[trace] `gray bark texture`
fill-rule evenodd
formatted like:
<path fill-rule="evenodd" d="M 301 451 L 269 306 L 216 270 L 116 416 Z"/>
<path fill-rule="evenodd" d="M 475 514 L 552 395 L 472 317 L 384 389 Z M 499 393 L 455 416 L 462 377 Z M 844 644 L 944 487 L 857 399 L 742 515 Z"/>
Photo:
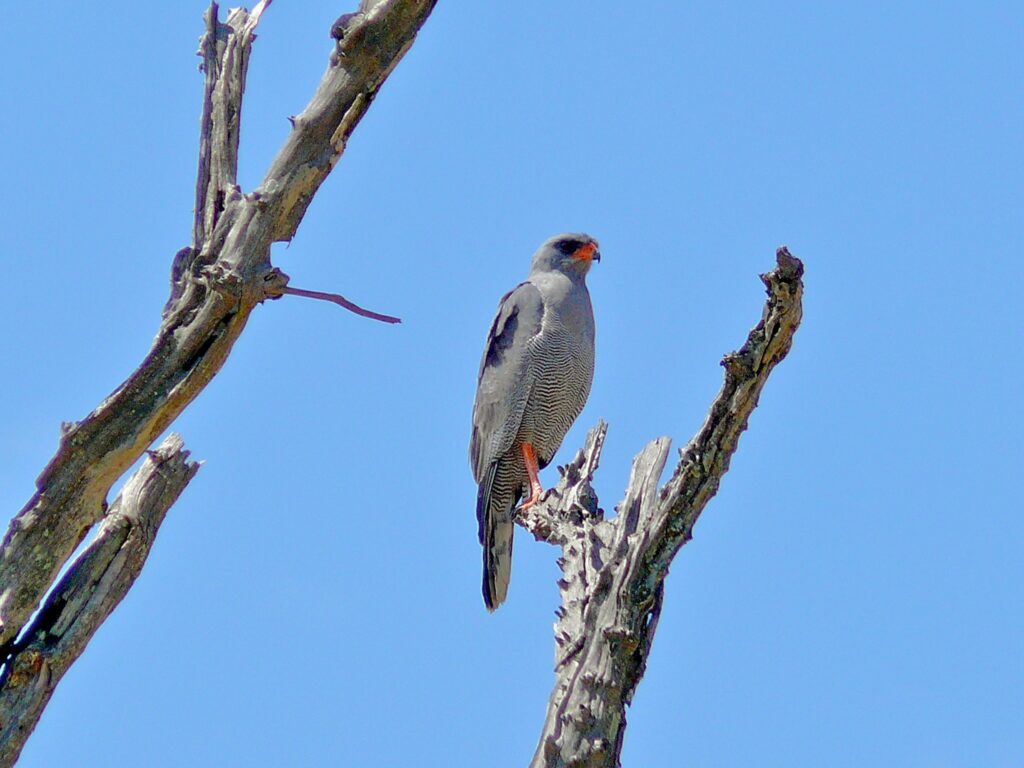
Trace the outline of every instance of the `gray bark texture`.
<path fill-rule="evenodd" d="M 96 535 L 48 595 L 42 607 L 16 643 L 0 677 L 0 765 L 13 765 L 64 673 L 81 654 L 103 621 L 125 596 L 142 569 L 164 517 L 200 466 L 189 461 L 180 436 L 173 434 L 148 456 L 139 470 L 130 478 L 111 506 Z"/>
<path fill-rule="evenodd" d="M 662 437 L 648 444 L 634 460 L 627 491 L 614 519 L 605 520 L 591 483 L 598 466 L 607 428 L 603 422 L 591 431 L 582 450 L 563 470 L 561 481 L 539 504 L 518 514 L 518 521 L 538 539 L 561 546 L 562 602 L 555 628 L 557 677 L 537 750 L 531 764 L 533 768 L 604 768 L 619 765 L 626 723 L 626 709 L 644 673 L 662 607 L 664 581 L 676 552 L 692 537 L 693 526 L 719 486 L 771 371 L 787 354 L 802 317 L 803 265 L 784 248 L 778 249 L 776 270 L 762 276 L 769 295 L 762 318 L 739 351 L 724 357 L 725 381 L 702 428 L 682 452 L 674 473 L 663 487 L 657 487 L 670 450 L 670 439 Z"/>
<path fill-rule="evenodd" d="M 329 64 L 307 108 L 292 120 L 293 129 L 259 187 L 246 194 L 237 185 L 238 142 L 243 93 L 255 27 L 272 0 L 261 0 L 251 12 L 237 8 L 221 23 L 217 3 L 211 3 L 199 52 L 205 77 L 193 242 L 173 257 L 171 294 L 151 350 L 135 372 L 82 421 L 63 425 L 58 450 L 36 481 L 36 492 L 10 523 L 0 550 L 0 767 L 13 765 L 59 679 L 130 586 L 141 567 L 164 513 L 195 472 L 176 436 L 154 451 L 108 511 L 106 500 L 114 483 L 136 462 L 221 369 L 256 305 L 298 290 L 288 288 L 288 277 L 270 263 L 271 243 L 291 240 L 317 190 L 343 154 L 348 140 L 379 89 L 412 44 L 437 0 L 363 0 L 359 12 L 342 16 L 330 30 L 335 42 Z M 91 529 L 102 520 L 98 537 L 56 586 L 53 581 Z"/>

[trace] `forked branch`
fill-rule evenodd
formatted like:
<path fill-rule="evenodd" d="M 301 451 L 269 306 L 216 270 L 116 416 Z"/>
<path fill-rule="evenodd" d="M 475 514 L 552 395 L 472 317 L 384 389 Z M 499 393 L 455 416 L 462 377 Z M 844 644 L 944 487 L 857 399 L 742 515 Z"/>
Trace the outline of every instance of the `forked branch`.
<path fill-rule="evenodd" d="M 635 458 L 626 494 L 613 520 L 605 520 L 590 482 L 598 465 L 607 427 L 602 423 L 592 430 L 583 449 L 568 466 L 558 486 L 539 504 L 519 515 L 518 521 L 540 539 L 562 546 L 562 605 L 556 627 L 556 682 L 532 768 L 605 768 L 619 765 L 626 722 L 626 709 L 645 670 L 662 605 L 664 581 L 676 552 L 691 538 L 693 526 L 719 486 L 771 371 L 787 354 L 802 317 L 803 265 L 784 248 L 778 249 L 776 270 L 762 276 L 769 295 L 761 321 L 750 333 L 742 349 L 724 358 L 725 381 L 702 428 L 683 451 L 672 477 L 660 490 L 657 486 L 671 446 L 668 437 L 653 441 Z"/>
<path fill-rule="evenodd" d="M 261 0 L 251 12 L 235 8 L 223 24 L 218 19 L 218 3 L 211 4 L 200 49 L 205 80 L 192 245 L 179 251 L 172 263 L 172 288 L 154 344 L 138 368 L 84 420 L 63 426 L 58 450 L 36 481 L 36 492 L 10 524 L 0 548 L 0 666 L 0 768 L 14 761 L 63 669 L 60 663 L 39 664 L 32 686 L 43 686 L 35 704 L 23 706 L 27 670 L 35 665 L 29 618 L 40 607 L 58 573 L 93 526 L 103 518 L 112 486 L 219 372 L 257 304 L 285 294 L 289 278 L 270 264 L 271 243 L 292 238 L 317 190 L 343 154 L 348 138 L 430 14 L 437 0 L 362 0 L 360 12 L 343 17 L 325 73 L 308 107 L 293 120 L 294 128 L 258 189 L 244 194 L 237 184 L 238 146 L 243 95 L 254 30 L 271 0 Z M 69 605 L 62 598 L 48 600 L 43 615 L 56 626 L 67 626 Z M 87 565 L 79 559 L 68 576 L 73 579 Z M 69 664 L 80 650 L 57 654 Z M 91 552 L 119 556 L 104 545 Z M 75 634 L 82 647 L 92 632 Z M 88 591 L 87 581 L 75 588 Z"/>

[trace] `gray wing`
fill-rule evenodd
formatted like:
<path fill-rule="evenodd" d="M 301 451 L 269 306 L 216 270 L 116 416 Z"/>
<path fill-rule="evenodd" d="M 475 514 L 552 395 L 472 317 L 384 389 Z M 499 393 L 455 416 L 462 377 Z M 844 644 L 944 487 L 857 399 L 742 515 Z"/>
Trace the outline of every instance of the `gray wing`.
<path fill-rule="evenodd" d="M 489 333 L 479 372 L 477 392 L 473 412 L 473 426 L 470 447 L 470 459 L 476 481 L 480 483 L 493 463 L 509 449 L 519 428 L 532 384 L 532 371 L 528 341 L 540 332 L 544 309 L 542 297 L 537 287 L 525 281 L 503 297 Z"/>

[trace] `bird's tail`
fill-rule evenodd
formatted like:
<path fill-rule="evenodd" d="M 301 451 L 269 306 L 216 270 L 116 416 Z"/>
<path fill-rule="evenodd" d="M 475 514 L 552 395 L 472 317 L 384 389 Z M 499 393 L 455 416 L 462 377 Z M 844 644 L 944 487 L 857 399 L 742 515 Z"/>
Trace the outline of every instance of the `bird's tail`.
<path fill-rule="evenodd" d="M 499 471 L 500 462 L 496 462 L 489 469 L 479 487 L 477 506 L 480 542 L 483 548 L 483 568 L 482 591 L 485 604 L 489 611 L 493 611 L 505 601 L 511 576 L 514 531 L 513 512 L 521 496 L 521 488 Z"/>

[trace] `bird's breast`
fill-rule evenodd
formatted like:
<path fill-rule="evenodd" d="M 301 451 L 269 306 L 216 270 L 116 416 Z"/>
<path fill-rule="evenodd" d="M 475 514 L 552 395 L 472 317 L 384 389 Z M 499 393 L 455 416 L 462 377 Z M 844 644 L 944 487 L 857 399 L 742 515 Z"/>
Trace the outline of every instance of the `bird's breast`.
<path fill-rule="evenodd" d="M 532 383 L 519 434 L 519 440 L 532 442 L 545 463 L 551 459 L 571 425 L 586 403 L 593 377 L 594 365 L 593 336 L 564 328 L 556 322 L 545 325 L 544 330 L 530 342 L 530 357 L 533 370 Z"/>

